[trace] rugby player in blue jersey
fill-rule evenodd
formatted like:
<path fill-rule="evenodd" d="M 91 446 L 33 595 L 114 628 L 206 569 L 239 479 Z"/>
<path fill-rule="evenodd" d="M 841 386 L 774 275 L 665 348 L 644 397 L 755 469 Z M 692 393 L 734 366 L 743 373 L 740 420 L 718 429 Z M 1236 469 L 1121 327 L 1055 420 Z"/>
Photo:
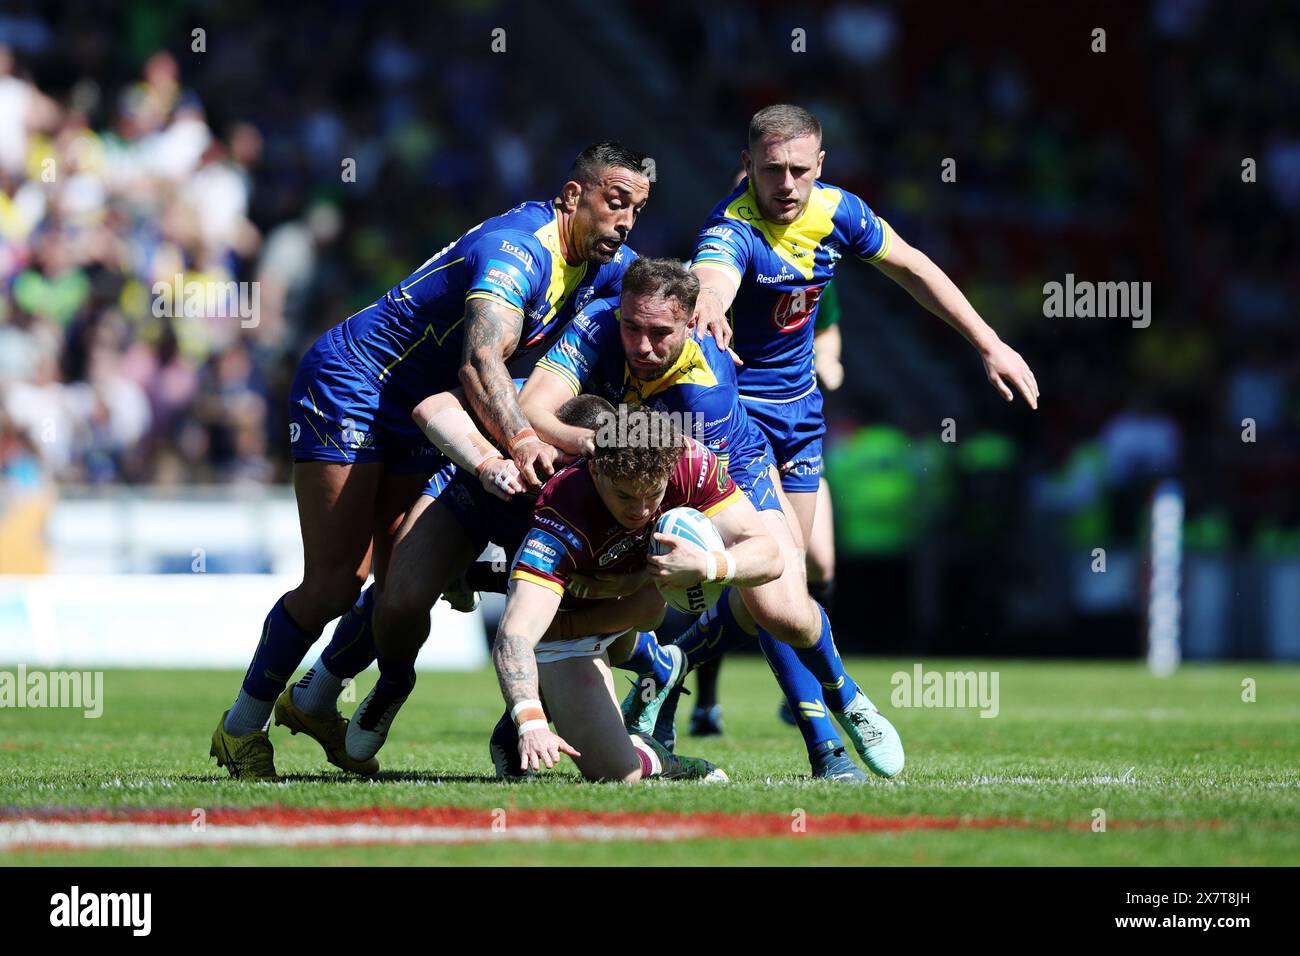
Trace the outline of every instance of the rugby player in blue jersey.
<path fill-rule="evenodd" d="M 843 256 L 852 255 L 871 263 L 908 291 L 921 305 L 953 326 L 980 352 L 990 382 L 1011 402 L 1014 388 L 1036 409 L 1039 392 L 1034 376 L 1021 356 L 1000 340 L 941 269 L 905 241 L 858 196 L 819 180 L 824 158 L 819 121 L 805 109 L 785 104 L 761 109 L 750 121 L 747 148 L 740 155 L 747 175 L 712 211 L 698 237 L 692 266 L 702 285 L 695 312 L 699 335 L 712 335 L 719 346 L 733 348 L 740 364 L 737 377 L 742 403 L 771 445 L 780 470 L 782 486 L 798 517 L 799 547 L 812 538 L 825 425 L 814 367 L 813 329 L 819 298 Z M 832 643 L 828 640 L 796 653 L 824 686 L 827 707 L 836 712 L 852 706 L 856 689 L 845 677 Z"/>
<path fill-rule="evenodd" d="M 373 660 L 377 649 L 368 632 L 374 588 L 357 601 L 372 565 L 381 592 L 396 530 L 434 472 L 446 463 L 410 419 L 413 407 L 433 392 L 462 387 L 468 404 L 490 437 L 509 452 L 510 462 L 530 487 L 539 487 L 559 465 L 557 449 L 539 439 L 520 410 L 506 360 L 545 345 L 590 299 L 618 294 L 624 269 L 636 256 L 624 243 L 650 193 L 645 157 L 616 143 L 590 146 L 577 157 L 558 196 L 550 202 L 526 202 L 467 231 L 370 306 L 326 332 L 301 361 L 290 395 L 290 435 L 304 555 L 304 580 L 272 607 L 238 696 L 212 735 L 211 755 L 235 777 L 274 779 L 273 747 L 265 729 L 274 710 L 277 723 L 316 738 L 332 763 L 355 772 L 374 773 L 377 761 L 349 759 L 345 747 L 347 723 L 335 709 L 342 674 L 357 673 Z M 344 615 L 306 686 L 285 690 L 290 678 L 328 621 Z M 381 683 L 391 695 L 414 685 L 413 656 L 400 655 L 387 666 L 380 646 Z"/>
<path fill-rule="evenodd" d="M 1040 393 L 1027 363 L 986 324 L 947 275 L 922 252 L 909 245 L 859 197 L 819 180 L 824 158 L 819 121 L 805 109 L 785 104 L 761 109 L 750 121 L 747 149 L 741 152 L 747 178 L 713 210 L 697 238 L 693 267 L 702 282 L 696 317 L 700 334 L 712 334 L 720 346 L 733 348 L 742 363 L 737 376 L 743 401 L 773 445 L 782 473 L 782 484 L 799 514 L 805 541 L 810 537 L 819 476 L 824 425 L 821 400 L 813 370 L 813 329 L 818 300 L 841 258 L 850 254 L 869 262 L 908 291 L 917 302 L 959 331 L 979 351 L 989 380 L 1008 402 L 1013 400 L 1012 385 L 1034 409 Z"/>

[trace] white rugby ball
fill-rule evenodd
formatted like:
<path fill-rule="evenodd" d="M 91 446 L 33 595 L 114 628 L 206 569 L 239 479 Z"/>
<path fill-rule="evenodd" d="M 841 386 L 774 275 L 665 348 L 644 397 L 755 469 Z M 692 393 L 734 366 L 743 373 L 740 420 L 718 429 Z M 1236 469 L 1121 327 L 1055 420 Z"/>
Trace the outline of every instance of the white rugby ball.
<path fill-rule="evenodd" d="M 713 522 L 698 510 L 687 507 L 678 507 L 665 512 L 656 523 L 655 532 L 678 537 L 706 551 L 720 551 L 725 549 L 725 545 Z M 701 614 L 714 606 L 727 585 L 717 582 L 701 582 L 688 588 L 671 588 L 659 586 L 660 593 L 667 604 L 687 614 Z M 663 553 L 668 549 L 652 537 L 648 553 L 656 555 Z"/>

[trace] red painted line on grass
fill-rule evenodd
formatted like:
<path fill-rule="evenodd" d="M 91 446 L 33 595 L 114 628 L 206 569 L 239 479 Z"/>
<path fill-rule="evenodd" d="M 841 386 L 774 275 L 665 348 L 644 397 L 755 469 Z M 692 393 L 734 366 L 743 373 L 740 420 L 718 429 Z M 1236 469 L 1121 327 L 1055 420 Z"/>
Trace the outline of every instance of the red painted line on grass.
<path fill-rule="evenodd" d="M 253 840 L 253 829 L 284 831 L 286 842 L 301 838 L 316 844 L 330 844 L 329 827 L 338 828 L 339 842 L 446 842 L 484 839 L 560 841 L 604 839 L 741 839 L 801 835 L 824 836 L 861 833 L 887 833 L 926 830 L 1089 830 L 1088 821 L 1035 821 L 1001 817 L 847 814 L 808 815 L 800 820 L 793 814 L 748 814 L 506 809 L 505 828 L 491 809 L 454 807 L 333 809 L 270 806 L 205 810 L 204 826 L 212 828 L 244 828 Z M 0 809 L 0 825 L 37 824 L 26 847 L 48 846 L 38 834 L 51 832 L 50 825 L 84 826 L 102 836 L 106 825 L 163 830 L 190 828 L 195 820 L 190 810 L 170 808 L 149 809 L 71 808 L 23 809 Z M 1108 829 L 1145 829 L 1178 830 L 1219 827 L 1219 821 L 1110 821 Z M 203 844 L 202 833 L 195 832 L 192 843 Z"/>

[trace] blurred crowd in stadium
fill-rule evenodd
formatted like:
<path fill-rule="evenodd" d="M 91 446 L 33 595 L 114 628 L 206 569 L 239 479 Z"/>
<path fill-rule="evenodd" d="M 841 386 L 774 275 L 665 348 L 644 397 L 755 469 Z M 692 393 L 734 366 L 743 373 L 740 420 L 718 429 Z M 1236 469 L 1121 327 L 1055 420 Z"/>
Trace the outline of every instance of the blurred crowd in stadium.
<path fill-rule="evenodd" d="M 827 179 L 857 191 L 949 272 L 993 326 L 1031 362 L 1044 393 L 1036 416 L 997 408 L 972 356 L 944 328 L 874 276 L 843 290 L 845 349 L 869 369 L 873 323 L 910 322 L 925 349 L 961 369 L 962 405 L 952 410 L 865 397 L 850 380 L 832 403 L 831 471 L 874 478 L 836 490 L 843 548 L 869 562 L 906 554 L 941 532 L 973 541 L 1035 534 L 1041 514 L 1057 514 L 1076 545 L 1141 537 L 1140 508 L 1156 478 L 1179 474 L 1187 487 L 1190 544 L 1300 552 L 1300 338 L 1295 261 L 1300 198 L 1300 44 L 1293 15 L 1265 4 L 1170 0 L 1059 13 L 1078 50 L 1044 40 L 1041 19 L 879 2 L 661 4 L 635 0 L 622 12 L 641 53 L 664 69 L 678 100 L 739 144 L 746 117 L 762 104 L 789 99 L 814 109 L 826 127 Z M 0 467 L 6 493 L 58 484 L 286 482 L 283 403 L 297 358 L 319 332 L 369 302 L 466 227 L 523 199 L 550 195 L 567 156 L 600 133 L 600 118 L 552 101 L 516 59 L 491 55 L 487 35 L 517 16 L 509 4 L 464 0 L 434 14 L 421 6 L 335 3 L 315 12 L 92 1 L 11 5 L 0 18 Z M 1066 277 L 1153 282 L 1155 317 L 1146 330 L 1115 319 L 1045 319 L 1042 285 Z M 155 283 L 257 282 L 258 324 L 199 314 L 158 315 Z M 647 254 L 686 254 L 706 208 L 655 208 L 630 243 Z M 964 429 L 952 455 L 936 444 L 944 415 Z M 805 29 L 811 56 L 785 55 L 794 29 Z M 1104 78 L 1078 75 L 1087 56 L 1107 56 Z M 1106 53 L 1089 51 L 1091 26 L 1108 24 Z M 956 157 L 957 182 L 940 179 L 943 157 Z M 630 101 L 653 94 L 622 75 Z M 1243 418 L 1255 422 L 1255 444 L 1242 442 Z M 1242 181 L 1247 156 L 1258 182 Z"/>

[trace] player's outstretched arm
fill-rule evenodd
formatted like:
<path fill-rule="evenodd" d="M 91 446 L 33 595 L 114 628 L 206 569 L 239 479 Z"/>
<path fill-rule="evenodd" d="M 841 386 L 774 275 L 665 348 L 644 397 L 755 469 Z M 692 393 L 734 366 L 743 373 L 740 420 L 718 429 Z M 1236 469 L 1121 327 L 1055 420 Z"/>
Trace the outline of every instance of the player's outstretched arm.
<path fill-rule="evenodd" d="M 558 417 L 558 412 L 574 395 L 573 387 L 562 377 L 542 367 L 538 367 L 533 370 L 519 395 L 520 408 L 541 439 L 565 452 L 582 457 L 591 455 L 594 449 L 595 431 L 565 424 Z"/>
<path fill-rule="evenodd" d="M 550 769 L 558 762 L 562 753 L 575 758 L 582 755 L 551 730 L 541 704 L 535 649 L 559 608 L 561 595 L 549 588 L 527 580 L 514 579 L 510 584 L 506 605 L 493 648 L 492 657 L 505 702 L 518 729 L 521 770 L 538 769 L 543 764 Z"/>
<path fill-rule="evenodd" d="M 651 577 L 662 585 L 674 588 L 686 588 L 706 580 L 714 580 L 742 587 L 755 587 L 777 579 L 784 572 L 784 559 L 776 542 L 762 527 L 752 503 L 741 495 L 734 502 L 711 517 L 727 548 L 720 552 L 708 552 L 680 538 L 655 532 L 654 539 L 670 547 L 664 554 L 646 558 Z"/>
<path fill-rule="evenodd" d="M 460 468 L 476 474 L 489 492 L 505 500 L 525 489 L 514 461 L 504 457 L 481 433 L 462 403 L 463 392 L 457 389 L 426 397 L 412 412 L 413 419 L 432 443 Z"/>
<path fill-rule="evenodd" d="M 996 333 L 978 314 L 952 280 L 924 253 L 908 244 L 895 232 L 889 251 L 882 260 L 873 263 L 878 269 L 905 289 L 918 303 L 957 330 L 978 350 L 984 363 L 988 379 L 1007 401 L 1012 401 L 1014 396 L 1009 385 L 1014 385 L 1032 408 L 1037 409 L 1039 391 L 1033 373 L 1020 355 L 998 337 Z"/>
<path fill-rule="evenodd" d="M 485 297 L 476 297 L 466 301 L 464 347 L 459 377 L 470 407 L 492 436 L 506 448 L 530 486 L 537 487 L 554 473 L 557 450 L 539 438 L 520 409 L 514 384 L 504 362 L 517 347 L 522 328 L 522 313 Z"/>

